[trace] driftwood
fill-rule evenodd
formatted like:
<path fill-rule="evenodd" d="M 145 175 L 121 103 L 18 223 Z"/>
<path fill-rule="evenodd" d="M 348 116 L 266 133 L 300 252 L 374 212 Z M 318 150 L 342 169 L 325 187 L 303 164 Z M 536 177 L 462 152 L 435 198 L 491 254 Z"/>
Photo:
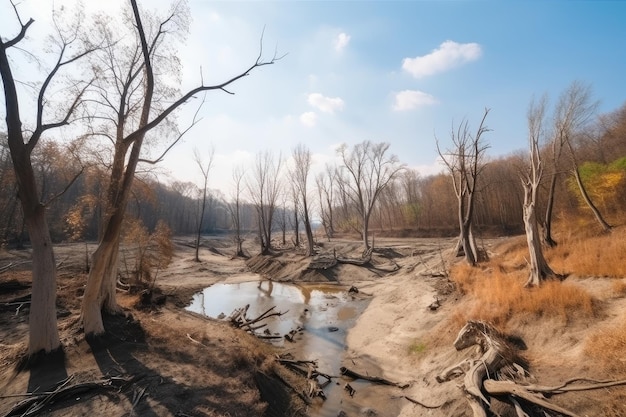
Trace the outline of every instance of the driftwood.
<path fill-rule="evenodd" d="M 323 389 L 330 384 L 335 377 L 318 371 L 317 361 L 305 360 L 296 360 L 289 357 L 281 356 L 276 357 L 277 362 L 306 378 L 307 382 L 307 388 L 305 393 L 305 396 L 311 399 L 318 397 L 325 400 L 326 396 Z M 321 377 L 322 382 L 319 381 Z"/>
<path fill-rule="evenodd" d="M 340 371 L 342 375 L 347 376 L 354 379 L 361 379 L 380 384 L 394 386 L 402 389 L 406 388 L 411 384 L 405 383 L 399 383 L 391 381 L 381 377 L 375 376 L 371 376 L 362 374 L 349 369 L 345 367 L 341 367 Z"/>
<path fill-rule="evenodd" d="M 454 343 L 455 349 L 460 350 L 477 344 L 481 354 L 480 358 L 466 360 L 443 371 L 436 379 L 440 383 L 464 374 L 463 388 L 474 417 L 487 417 L 486 409 L 490 404 L 489 397 L 497 397 L 510 403 L 518 417 L 527 417 L 532 414 L 527 408 L 529 403 L 546 412 L 555 412 L 568 417 L 580 417 L 576 413 L 548 401 L 546 397 L 567 392 L 590 390 L 622 385 L 626 385 L 626 380 L 615 381 L 611 380 L 599 381 L 576 377 L 556 386 L 543 386 L 524 382 L 526 362 L 518 353 L 512 339 L 501 333 L 489 324 L 481 321 L 469 321 L 461 330 Z"/>
<path fill-rule="evenodd" d="M 70 385 L 74 375 L 70 375 L 66 380 L 62 381 L 56 389 L 52 391 L 40 393 L 24 394 L 27 398 L 19 402 L 12 407 L 4 417 L 10 417 L 14 416 L 29 417 L 39 414 L 43 408 L 54 402 L 57 403 L 68 398 L 74 399 L 77 395 L 94 390 L 102 390 L 106 391 L 115 389 L 116 390 L 133 381 L 132 379 L 116 378 L 112 378 L 74 384 Z"/>
<path fill-rule="evenodd" d="M 287 311 L 283 312 L 277 312 L 273 310 L 277 307 L 273 306 L 255 318 L 250 319 L 246 316 L 250 305 L 248 304 L 242 308 L 235 309 L 225 320 L 229 321 L 234 327 L 239 328 L 261 339 L 281 339 L 282 336 L 268 334 L 267 332 L 264 334 L 257 334 L 256 331 L 266 326 L 266 323 L 259 323 L 271 317 L 279 317 L 287 313 Z"/>

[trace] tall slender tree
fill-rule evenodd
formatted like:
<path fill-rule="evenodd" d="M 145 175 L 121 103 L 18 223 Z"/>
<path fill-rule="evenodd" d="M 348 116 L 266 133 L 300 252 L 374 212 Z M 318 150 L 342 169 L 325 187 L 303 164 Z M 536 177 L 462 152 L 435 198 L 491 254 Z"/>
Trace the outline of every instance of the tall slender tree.
<path fill-rule="evenodd" d="M 293 149 L 292 156 L 293 157 L 292 180 L 296 191 L 299 197 L 301 210 L 301 217 L 304 224 L 305 232 L 307 240 L 306 255 L 313 256 L 314 252 L 314 240 L 311 223 L 310 214 L 310 209 L 308 191 L 308 178 L 312 162 L 310 150 L 304 145 L 300 144 Z"/>
<path fill-rule="evenodd" d="M 134 33 L 119 34 L 122 28 L 103 28 L 110 45 L 100 57 L 100 64 L 102 85 L 96 94 L 99 105 L 106 110 L 99 119 L 106 125 L 102 132 L 114 145 L 114 153 L 98 246 L 92 257 L 92 264 L 83 299 L 81 312 L 86 336 L 104 333 L 101 310 L 112 312 L 119 311 L 115 295 L 121 227 L 144 140 L 149 132 L 169 122 L 177 109 L 201 92 L 218 90 L 230 93 L 226 88 L 258 68 L 276 62 L 276 56 L 269 61 L 262 61 L 262 49 L 254 62 L 242 72 L 218 84 L 212 85 L 200 85 L 176 98 L 175 91 L 162 83 L 164 79 L 155 76 L 155 64 L 167 66 L 178 59 L 160 49 L 167 47 L 167 35 L 186 29 L 188 19 L 184 1 L 177 3 L 172 12 L 163 19 L 147 18 L 148 26 L 144 26 L 144 20 L 136 0 L 130 0 L 131 12 L 123 23 Z M 174 133 L 173 143 L 179 140 L 182 135 Z"/>
<path fill-rule="evenodd" d="M 486 108 L 475 135 L 470 133 L 468 121 L 464 121 L 451 131 L 452 148 L 446 152 L 442 151 L 437 140 L 437 149 L 440 156 L 449 171 L 458 204 L 458 217 L 460 233 L 457 249 L 457 253 L 463 253 L 468 264 L 475 266 L 480 259 L 473 232 L 475 201 L 479 177 L 485 166 L 484 154 L 489 147 L 482 139 L 483 134 L 490 131 L 484 123 L 490 110 Z"/>
<path fill-rule="evenodd" d="M 56 267 L 54 254 L 46 212 L 47 202 L 42 200 L 31 158 L 35 149 L 39 145 L 44 134 L 71 123 L 80 104 L 88 84 L 74 79 L 71 87 L 64 90 L 66 95 L 65 105 L 61 104 L 59 108 L 51 109 L 54 104 L 50 92 L 64 70 L 92 52 L 94 48 L 85 43 L 82 37 L 79 23 L 74 24 L 68 29 L 62 29 L 57 19 L 53 19 L 56 32 L 52 49 L 55 55 L 54 62 L 42 82 L 35 100 L 34 119 L 34 127 L 28 128 L 23 126 L 24 121 L 17 86 L 19 82 L 14 77 L 10 57 L 10 51 L 19 51 L 28 31 L 35 20 L 22 21 L 16 3 L 10 2 L 19 26 L 19 32 L 12 37 L 6 38 L 0 35 L 0 75 L 2 79 L 6 118 L 7 141 L 14 169 L 18 195 L 32 248 L 32 293 L 29 317 L 29 340 L 28 347 L 29 355 L 33 355 L 41 351 L 48 353 L 61 348 L 56 321 Z"/>
<path fill-rule="evenodd" d="M 281 189 L 281 181 L 280 176 L 282 164 L 282 157 L 280 154 L 277 159 L 270 151 L 258 152 L 254 167 L 248 180 L 247 186 L 250 197 L 257 213 L 257 219 L 261 253 L 266 254 L 271 250 L 271 239 L 277 200 Z"/>
<path fill-rule="evenodd" d="M 204 217 L 206 211 L 209 174 L 213 163 L 214 153 L 214 149 L 212 146 L 208 154 L 208 159 L 205 163 L 197 149 L 194 150 L 194 159 L 202 174 L 203 179 L 202 196 L 197 224 L 198 225 L 197 229 L 195 251 L 195 261 L 200 263 L 199 253 L 200 243 Z"/>

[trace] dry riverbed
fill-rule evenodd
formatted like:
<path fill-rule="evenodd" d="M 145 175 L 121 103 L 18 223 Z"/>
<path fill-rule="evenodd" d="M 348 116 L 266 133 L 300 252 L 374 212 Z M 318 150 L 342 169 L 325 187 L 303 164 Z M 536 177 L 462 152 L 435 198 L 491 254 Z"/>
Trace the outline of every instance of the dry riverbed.
<path fill-rule="evenodd" d="M 65 361 L 45 369 L 18 372 L 15 368 L 26 346 L 28 304 L 18 301 L 29 293 L 28 251 L 0 251 L 0 268 L 11 263 L 16 266 L 0 274 L 0 415 L 6 415 L 27 392 L 49 390 L 69 376 L 68 385 L 98 381 L 116 385 L 93 389 L 44 406 L 45 415 L 263 416 L 317 415 L 330 416 L 469 416 L 473 415 L 455 381 L 438 383 L 435 378 L 441 370 L 466 358 L 470 352 L 457 352 L 451 344 L 462 325 L 457 317 L 472 302 L 455 291 L 445 275 L 454 259 L 450 255 L 451 239 L 377 239 L 370 266 L 342 264 L 325 269 L 308 269 L 310 260 L 294 250 L 279 251 L 274 257 L 232 258 L 232 246 L 226 238 L 204 239 L 200 263 L 194 262 L 190 240 L 178 239 L 173 264 L 157 273 L 156 285 L 165 296 L 165 305 L 141 305 L 138 294 L 119 293 L 119 301 L 128 316 L 106 318 L 108 336 L 97 343 L 85 342 L 78 321 L 80 300 L 85 282 L 85 253 L 94 249 L 83 245 L 60 245 L 55 249 L 59 270 L 59 325 L 65 350 Z M 259 280 L 258 273 L 266 278 L 287 282 L 323 282 L 343 288 L 356 287 L 370 302 L 348 332 L 341 365 L 364 375 L 377 376 L 409 387 L 403 388 L 336 377 L 332 383 L 340 387 L 340 397 L 330 406 L 304 405 L 293 392 L 304 390 L 302 379 L 275 362 L 275 355 L 289 351 L 295 358 L 300 354 L 298 343 L 274 347 L 224 323 L 206 319 L 185 310 L 195 293 L 215 283 L 238 283 Z M 601 379 L 618 377 L 604 374 L 583 352 L 582 345 L 595 326 L 613 324 L 626 307 L 624 298 L 605 296 L 610 285 L 601 279 L 576 281 L 593 292 L 606 303 L 602 316 L 592 323 L 568 323 L 521 320 L 513 330 L 526 341 L 533 374 L 545 385 L 580 376 Z M 618 416 L 623 409 L 612 414 L 606 400 L 626 399 L 623 387 L 558 396 L 553 402 L 567 405 L 583 416 Z M 339 239 L 322 243 L 321 251 L 348 258 L 360 256 L 360 242 Z M 497 254 L 505 240 L 486 241 L 490 253 Z M 343 388 L 348 383 L 356 390 L 351 397 Z M 431 310 L 433 301 L 441 306 Z"/>

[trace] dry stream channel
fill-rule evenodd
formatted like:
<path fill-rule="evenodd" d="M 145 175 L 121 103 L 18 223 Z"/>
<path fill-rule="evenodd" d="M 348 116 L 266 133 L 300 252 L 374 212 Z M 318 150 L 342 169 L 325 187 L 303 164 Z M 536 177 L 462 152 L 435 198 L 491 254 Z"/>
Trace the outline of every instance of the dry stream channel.
<path fill-rule="evenodd" d="M 285 312 L 281 317 L 272 317 L 267 320 L 268 328 L 272 335 L 284 335 L 296 330 L 292 343 L 283 338 L 271 342 L 284 353 L 291 353 L 296 360 L 317 360 L 319 372 L 339 377 L 341 367 L 346 355 L 346 336 L 348 331 L 368 305 L 371 297 L 350 293 L 347 287 L 327 284 L 290 284 L 261 280 L 241 283 L 217 283 L 196 294 L 186 309 L 213 318 L 227 316 L 236 309 L 249 304 L 247 317 L 254 318 L 274 306 L 276 311 Z M 333 382 L 323 389 L 326 396 L 326 401 L 315 401 L 308 413 L 311 417 L 336 417 L 341 410 L 348 415 L 358 415 L 365 411 L 357 396 L 360 392 L 364 394 L 368 391 L 369 382 L 344 378 L 333 378 Z M 355 398 L 350 397 L 344 388 L 347 381 L 357 391 Z"/>

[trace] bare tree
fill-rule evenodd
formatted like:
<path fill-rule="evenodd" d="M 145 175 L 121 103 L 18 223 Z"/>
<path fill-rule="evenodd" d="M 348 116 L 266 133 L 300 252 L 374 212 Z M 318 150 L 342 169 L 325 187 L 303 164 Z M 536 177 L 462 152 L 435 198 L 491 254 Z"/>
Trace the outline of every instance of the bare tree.
<path fill-rule="evenodd" d="M 567 147 L 569 151 L 570 160 L 572 164 L 572 171 L 582 197 L 585 202 L 594 215 L 595 218 L 605 232 L 611 231 L 612 226 L 608 224 L 595 204 L 587 191 L 580 175 L 579 164 L 572 143 L 576 135 L 580 134 L 584 126 L 588 123 L 595 112 L 598 102 L 591 102 L 591 87 L 575 80 L 562 94 L 557 105 L 555 119 L 555 123 L 559 133 L 560 139 Z"/>
<path fill-rule="evenodd" d="M 280 154 L 276 160 L 271 152 L 265 151 L 257 154 L 253 172 L 248 180 L 247 186 L 250 197 L 257 213 L 257 216 L 261 253 L 266 254 L 271 250 L 271 241 L 273 221 L 281 185 L 280 178 L 282 159 Z"/>
<path fill-rule="evenodd" d="M 292 180 L 296 191 L 299 197 L 301 203 L 302 215 L 307 241 L 306 256 L 314 256 L 314 241 L 309 212 L 308 183 L 308 177 L 311 166 L 311 151 L 304 145 L 300 144 L 294 148 L 292 154 L 294 165 L 292 171 Z"/>
<path fill-rule="evenodd" d="M 322 225 L 324 228 L 326 236 L 330 241 L 334 234 L 334 228 L 333 205 L 335 204 L 334 197 L 336 177 L 336 168 L 326 164 L 325 172 L 320 172 L 316 177 L 316 183 L 318 191 L 321 216 Z"/>
<path fill-rule="evenodd" d="M 211 147 L 206 164 L 204 162 L 198 150 L 194 148 L 194 159 L 196 163 L 201 171 L 203 179 L 202 196 L 197 224 L 198 224 L 197 230 L 195 250 L 195 261 L 200 263 L 199 253 L 200 241 L 204 217 L 206 209 L 207 201 L 208 184 L 209 174 L 212 166 L 214 155 L 214 147 Z"/>
<path fill-rule="evenodd" d="M 300 198 L 297 189 L 293 183 L 291 185 L 291 193 L 293 208 L 293 224 L 294 238 L 293 242 L 295 247 L 298 248 L 300 245 L 300 214 L 299 216 L 300 208 Z"/>
<path fill-rule="evenodd" d="M 368 235 L 370 218 L 374 207 L 381 192 L 405 167 L 399 163 L 397 156 L 388 154 L 389 143 L 373 143 L 368 140 L 355 145 L 350 151 L 346 144 L 341 145 L 337 151 L 343 163 L 342 168 L 345 169 L 347 175 L 338 177 L 347 191 L 346 196 L 354 203 L 360 218 L 363 244 L 366 251 L 371 249 Z"/>
<path fill-rule="evenodd" d="M 20 44 L 25 38 L 28 30 L 34 22 L 33 18 L 25 23 L 21 20 L 16 4 L 11 3 L 21 30 L 14 37 L 7 39 L 0 37 L 0 74 L 2 78 L 6 115 L 7 139 L 16 179 L 18 194 L 32 247 L 32 293 L 29 320 L 29 337 L 28 350 L 30 355 L 43 351 L 47 353 L 60 348 L 60 343 L 56 321 L 56 267 L 49 226 L 46 217 L 47 201 L 42 201 L 31 159 L 34 151 L 44 134 L 54 129 L 70 124 L 81 101 L 88 83 L 74 81 L 72 87 L 65 89 L 66 105 L 55 109 L 50 109 L 55 102 L 48 96 L 62 70 L 92 52 L 93 48 L 83 43 L 80 32 L 81 28 L 77 23 L 68 30 L 63 30 L 54 18 L 56 33 L 54 43 L 51 47 L 56 55 L 55 61 L 39 88 L 35 104 L 35 125 L 30 129 L 24 128 L 18 94 L 9 56 L 10 49 L 21 50 Z"/>
<path fill-rule="evenodd" d="M 475 266 L 480 259 L 473 234 L 475 199 L 477 189 L 478 179 L 485 165 L 484 155 L 489 146 L 481 140 L 484 133 L 490 131 L 484 124 L 490 109 L 485 109 L 482 119 L 476 132 L 473 136 L 469 130 L 469 125 L 467 120 L 460 123 L 457 128 L 451 131 L 452 148 L 444 153 L 437 142 L 437 150 L 451 176 L 454 190 L 458 203 L 458 218 L 460 229 L 460 234 L 457 253 L 462 251 L 468 264 Z"/>
<path fill-rule="evenodd" d="M 590 198 L 580 177 L 578 163 L 572 145 L 573 138 L 588 124 L 596 109 L 598 103 L 591 101 L 591 87 L 575 80 L 560 96 L 555 108 L 553 122 L 553 129 L 551 143 L 551 174 L 545 213 L 543 241 L 546 245 L 552 247 L 558 243 L 552 238 L 552 220 L 557 178 L 560 172 L 560 161 L 563 148 L 568 148 L 572 165 L 572 170 L 583 198 L 604 230 L 609 230 L 610 227 Z"/>
<path fill-rule="evenodd" d="M 104 333 L 101 309 L 113 312 L 118 311 L 115 293 L 121 228 L 130 192 L 146 135 L 154 129 L 171 121 L 171 117 L 177 109 L 201 92 L 218 90 L 233 94 L 226 87 L 260 67 L 274 63 L 278 58 L 274 57 L 269 61 L 262 61 L 262 48 L 254 63 L 240 73 L 221 83 L 213 85 L 201 85 L 175 98 L 174 90 L 156 81 L 161 78 L 155 77 L 154 64 L 169 65 L 177 60 L 159 49 L 166 44 L 166 35 L 186 28 L 187 21 L 183 3 L 177 3 L 176 8 L 162 21 L 152 18 L 146 19 L 149 25 L 145 26 L 136 0 L 130 0 L 132 11 L 125 24 L 135 32 L 127 37 L 113 35 L 113 28 L 104 28 L 110 46 L 100 58 L 102 86 L 97 94 L 97 102 L 106 111 L 99 119 L 107 126 L 102 132 L 114 145 L 114 153 L 101 232 L 97 248 L 93 255 L 93 260 L 82 304 L 82 318 L 86 336 Z M 166 152 L 177 142 L 185 131 L 175 135 Z M 120 31 L 121 27 L 115 27 L 115 34 Z M 129 44 L 126 39 L 133 39 Z"/>
<path fill-rule="evenodd" d="M 241 222 L 241 208 L 242 202 L 243 180 L 245 173 L 242 167 L 238 167 L 233 170 L 232 174 L 233 184 L 231 202 L 226 206 L 230 214 L 232 224 L 235 234 L 234 238 L 236 246 L 235 256 L 241 257 L 244 256 L 242 245 L 243 241 L 241 229 L 242 229 Z"/>
<path fill-rule="evenodd" d="M 530 105 L 527 116 L 529 133 L 529 164 L 526 172 L 522 179 L 524 190 L 523 216 L 530 259 L 530 274 L 525 286 L 539 286 L 542 281 L 556 276 L 544 257 L 538 228 L 537 213 L 537 191 L 542 179 L 543 171 L 541 156 L 539 149 L 540 140 L 544 133 L 544 125 L 546 101 L 545 97 L 537 103 L 533 100 Z"/>

